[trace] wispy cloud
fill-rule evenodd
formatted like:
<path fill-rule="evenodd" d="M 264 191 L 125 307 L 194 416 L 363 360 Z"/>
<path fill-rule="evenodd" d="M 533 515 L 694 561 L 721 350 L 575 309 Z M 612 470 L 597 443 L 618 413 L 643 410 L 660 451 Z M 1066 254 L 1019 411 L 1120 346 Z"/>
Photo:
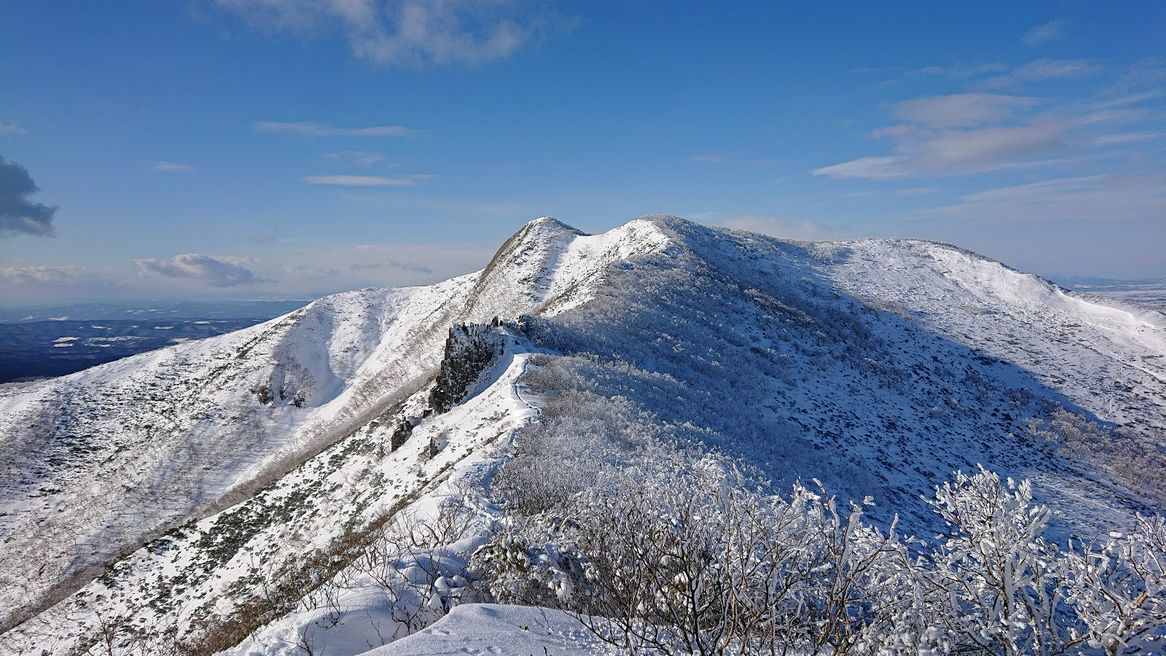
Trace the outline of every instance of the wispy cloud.
<path fill-rule="evenodd" d="M 865 65 L 852 68 L 847 72 L 856 75 L 889 75 L 901 73 L 905 70 L 903 66 L 874 66 Z"/>
<path fill-rule="evenodd" d="M 957 204 L 926 209 L 921 212 L 922 217 L 945 217 L 998 222 L 1062 220 L 1116 221 L 1125 220 L 1143 220 L 1166 216 L 1166 175 L 1129 175 L 1103 174 L 1099 175 L 1049 179 L 1033 183 L 992 188 L 964 195 Z"/>
<path fill-rule="evenodd" d="M 229 287 L 271 281 L 257 275 L 250 267 L 246 259 L 227 257 L 222 257 L 193 253 L 187 253 L 164 259 L 147 258 L 134 260 L 135 266 L 143 273 L 156 274 L 171 278 L 187 279 L 218 287 Z"/>
<path fill-rule="evenodd" d="M 993 63 L 975 64 L 959 63 L 948 65 L 931 65 L 910 71 L 910 75 L 921 76 L 938 76 L 960 78 L 973 77 L 990 73 L 1003 73 L 1012 67 L 1002 63 L 995 62 Z"/>
<path fill-rule="evenodd" d="M 944 177 L 1000 171 L 1048 168 L 1078 164 L 1102 152 L 1090 152 L 1158 140 L 1161 130 L 1155 119 L 1162 113 L 1149 103 L 1160 97 L 1161 92 L 1126 86 L 1122 95 L 1114 97 L 1107 91 L 1091 97 L 1053 99 L 1018 94 L 974 92 L 916 98 L 891 104 L 890 113 L 898 122 L 871 131 L 868 136 L 890 143 L 889 152 L 875 153 L 811 170 L 814 175 L 842 179 L 884 180 L 917 177 Z M 1041 59 L 1014 68 L 1005 75 L 1011 79 L 1028 81 L 1100 74 L 1107 69 L 1089 60 L 1057 60 Z M 1120 71 L 1109 70 L 1110 75 L 1121 75 Z"/>
<path fill-rule="evenodd" d="M 371 166 L 377 164 L 385 163 L 387 158 L 384 154 L 375 152 L 365 151 L 343 151 L 339 152 L 324 153 L 324 157 L 329 159 L 349 162 L 361 166 Z"/>
<path fill-rule="evenodd" d="M 994 89 L 1011 87 L 1026 82 L 1079 78 L 1099 74 L 1104 70 L 1104 66 L 1098 62 L 1082 59 L 1040 59 L 1019 66 L 1004 74 L 983 80 L 980 84 L 983 88 Z"/>
<path fill-rule="evenodd" d="M 573 29 L 577 22 L 546 7 L 525 2 L 483 2 L 472 0 L 216 0 L 219 6 L 237 15 L 253 27 L 269 33 L 288 33 L 305 36 L 341 33 L 356 57 L 381 66 L 416 68 L 438 65 L 482 64 L 507 58 L 528 44 L 555 32 Z"/>
<path fill-rule="evenodd" d="M 902 157 L 862 157 L 837 164 L 818 168 L 812 171 L 813 175 L 839 179 L 890 179 L 907 177 L 911 175 L 909 168 L 904 165 Z"/>
<path fill-rule="evenodd" d="M 896 190 L 894 194 L 900 197 L 916 197 L 930 195 L 940 192 L 939 188 L 928 186 L 923 187 L 913 187 Z"/>
<path fill-rule="evenodd" d="M 688 162 L 703 163 L 722 163 L 726 161 L 726 158 L 720 155 L 714 154 L 698 154 L 689 158 Z"/>
<path fill-rule="evenodd" d="M 947 176 L 992 171 L 1013 163 L 1049 152 L 1062 144 L 1068 126 L 1064 121 L 1042 120 L 1019 126 L 993 127 L 965 130 L 946 130 L 936 131 L 908 126 L 891 134 L 881 131 L 879 136 L 892 136 L 898 155 L 860 158 L 812 170 L 813 175 L 835 178 L 888 179 L 921 176 Z"/>
<path fill-rule="evenodd" d="M 279 225 L 274 223 L 270 223 L 265 225 L 260 226 L 248 233 L 247 238 L 252 243 L 263 245 L 269 245 L 274 244 L 280 240 L 281 230 Z"/>
<path fill-rule="evenodd" d="M 870 189 L 846 193 L 844 196 L 851 198 L 870 198 L 892 196 L 902 198 L 918 197 L 932 195 L 940 192 L 940 188 L 929 186 L 911 187 L 896 189 Z"/>
<path fill-rule="evenodd" d="M 27 130 L 21 127 L 14 122 L 7 122 L 0 120 L 0 135 L 9 134 L 22 135 L 27 134 Z"/>
<path fill-rule="evenodd" d="M 843 231 L 818 222 L 802 219 L 787 219 L 761 215 L 747 214 L 714 219 L 709 221 L 714 225 L 768 235 L 785 239 L 808 241 L 846 238 L 852 236 Z"/>
<path fill-rule="evenodd" d="M 316 284 L 342 289 L 373 285 L 405 285 L 430 283 L 475 270 L 485 265 L 496 250 L 498 244 L 433 244 L 371 243 L 336 248 L 310 249 L 297 254 L 296 264 L 284 263 L 274 269 L 281 279 L 281 285 L 309 285 Z"/>
<path fill-rule="evenodd" d="M 432 179 L 432 175 L 416 174 L 412 175 L 395 177 L 351 175 L 324 175 L 303 177 L 302 181 L 310 184 L 319 185 L 355 187 L 408 187 L 420 185 Z"/>
<path fill-rule="evenodd" d="M 0 156 L 0 237 L 19 234 L 25 234 L 37 236 L 54 236 L 53 221 L 57 208 L 40 203 L 30 201 L 27 197 L 38 192 L 39 188 L 24 167 Z"/>
<path fill-rule="evenodd" d="M 1125 145 L 1143 143 L 1160 139 L 1166 136 L 1166 132 L 1127 132 L 1099 135 L 1092 140 L 1094 145 L 1102 146 Z"/>
<path fill-rule="evenodd" d="M 88 267 L 72 265 L 65 266 L 38 266 L 0 267 L 0 279 L 7 283 L 17 285 L 66 285 L 92 279 L 94 271 Z"/>
<path fill-rule="evenodd" d="M 1039 100 L 1034 98 L 1000 94 L 976 93 L 958 94 L 926 97 L 902 102 L 895 104 L 893 113 L 901 119 L 935 128 L 965 127 L 997 122 L 1013 117 L 1019 112 L 1037 105 Z"/>
<path fill-rule="evenodd" d="M 341 127 L 328 124 L 303 121 L 291 122 L 259 121 L 252 124 L 252 128 L 257 132 L 275 134 L 285 134 L 306 137 L 356 137 L 379 138 L 400 138 L 416 136 L 416 132 L 409 128 L 398 125 L 385 125 L 365 127 Z"/>
<path fill-rule="evenodd" d="M 1053 20 L 1048 22 L 1038 25 L 1030 29 L 1022 38 L 1023 43 L 1032 46 L 1037 46 L 1046 43 L 1064 38 L 1065 20 Z"/>
<path fill-rule="evenodd" d="M 1150 57 L 1138 61 L 1120 71 L 1116 79 L 1106 88 L 1106 92 L 1112 94 L 1121 94 L 1118 96 L 1141 96 L 1147 94 L 1155 96 L 1161 96 L 1166 85 L 1166 64 L 1161 57 Z"/>
<path fill-rule="evenodd" d="M 150 169 L 155 172 L 166 173 L 191 174 L 196 172 L 196 168 L 191 165 L 162 160 L 152 162 Z"/>

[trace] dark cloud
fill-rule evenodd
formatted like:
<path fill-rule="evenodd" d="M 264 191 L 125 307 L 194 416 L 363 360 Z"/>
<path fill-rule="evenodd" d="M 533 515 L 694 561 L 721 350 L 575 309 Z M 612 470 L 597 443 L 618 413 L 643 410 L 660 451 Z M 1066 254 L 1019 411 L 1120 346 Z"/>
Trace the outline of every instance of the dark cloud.
<path fill-rule="evenodd" d="M 55 207 L 29 201 L 26 197 L 40 190 L 25 168 L 0 156 L 0 236 L 20 234 L 29 234 L 39 236 L 54 236 L 52 221 L 57 208 Z"/>
<path fill-rule="evenodd" d="M 226 287 L 271 281 L 257 275 L 242 261 L 234 258 L 218 257 L 193 253 L 177 255 L 168 259 L 159 259 L 151 258 L 134 260 L 135 264 L 142 272 L 157 274 L 173 278 L 182 278 L 194 280 L 217 287 Z"/>

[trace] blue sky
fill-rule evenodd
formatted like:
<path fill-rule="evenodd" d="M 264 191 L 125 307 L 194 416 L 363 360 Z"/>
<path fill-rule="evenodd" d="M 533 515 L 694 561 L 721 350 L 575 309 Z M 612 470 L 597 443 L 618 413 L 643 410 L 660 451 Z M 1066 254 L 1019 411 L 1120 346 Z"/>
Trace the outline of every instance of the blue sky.
<path fill-rule="evenodd" d="M 529 219 L 549 214 L 587 231 L 602 231 L 638 215 L 664 213 L 793 238 L 918 237 L 949 241 L 1045 276 L 1090 275 L 1130 278 L 1166 276 L 1166 5 L 1158 2 L 922 3 L 505 2 L 386 0 L 209 0 L 105 3 L 14 0 L 4 4 L 0 36 L 0 304 L 144 298 L 304 296 L 363 286 L 425 283 L 481 267 L 504 239 Z"/>

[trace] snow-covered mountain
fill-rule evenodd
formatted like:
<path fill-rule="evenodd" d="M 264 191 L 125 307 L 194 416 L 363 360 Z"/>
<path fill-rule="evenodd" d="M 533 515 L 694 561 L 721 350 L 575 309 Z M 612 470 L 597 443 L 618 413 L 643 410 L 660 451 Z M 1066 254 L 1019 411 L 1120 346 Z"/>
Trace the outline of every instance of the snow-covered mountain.
<path fill-rule="evenodd" d="M 490 502 L 491 474 L 526 430 L 613 402 L 643 430 L 714 449 L 759 468 L 778 485 L 815 477 L 840 496 L 876 498 L 875 517 L 887 522 L 897 512 L 911 531 L 930 531 L 932 519 L 921 497 L 952 471 L 982 463 L 1004 474 L 1034 479 L 1040 498 L 1061 512 L 1060 531 L 1084 534 L 1121 523 L 1133 510 L 1162 509 L 1166 486 L 1136 463 L 1166 464 L 1166 317 L 1159 313 L 1084 300 L 1041 279 L 949 245 L 902 240 L 802 243 L 703 227 L 680 219 L 652 217 L 591 237 L 545 217 L 530 223 L 508 240 L 484 270 L 426 287 L 363 290 L 331 296 L 254 328 L 145 354 L 0 394 L 0 632 L 0 653 L 114 651 L 201 641 L 203 652 L 229 648 L 263 624 L 276 622 L 235 649 L 239 653 L 279 653 L 316 620 L 312 612 L 294 614 L 298 597 L 347 566 L 353 545 L 403 515 L 436 513 L 437 499 L 452 494 L 477 509 L 478 537 L 506 511 Z M 357 653 L 398 636 L 399 625 L 382 599 L 362 598 L 371 629 L 354 629 L 327 653 Z M 616 422 L 578 423 L 592 431 L 620 431 Z"/>

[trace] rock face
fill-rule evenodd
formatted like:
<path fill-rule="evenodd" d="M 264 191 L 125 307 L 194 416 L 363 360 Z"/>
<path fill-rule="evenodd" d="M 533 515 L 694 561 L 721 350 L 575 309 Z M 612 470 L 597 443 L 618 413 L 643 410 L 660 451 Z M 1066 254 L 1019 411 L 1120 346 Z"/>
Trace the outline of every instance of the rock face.
<path fill-rule="evenodd" d="M 430 410 L 438 414 L 446 412 L 464 398 L 468 389 L 503 351 L 504 335 L 497 320 L 490 325 L 476 324 L 458 324 L 450 327 L 443 357 L 434 387 L 429 397 Z"/>
<path fill-rule="evenodd" d="M 399 417 L 390 439 L 390 449 L 396 451 L 409 439 L 413 430 L 424 417 L 445 413 L 463 400 L 473 385 L 481 376 L 504 352 L 506 333 L 503 322 L 495 318 L 489 325 L 473 323 L 456 324 L 450 327 L 435 382 L 426 400 L 426 406 L 419 418 Z"/>

